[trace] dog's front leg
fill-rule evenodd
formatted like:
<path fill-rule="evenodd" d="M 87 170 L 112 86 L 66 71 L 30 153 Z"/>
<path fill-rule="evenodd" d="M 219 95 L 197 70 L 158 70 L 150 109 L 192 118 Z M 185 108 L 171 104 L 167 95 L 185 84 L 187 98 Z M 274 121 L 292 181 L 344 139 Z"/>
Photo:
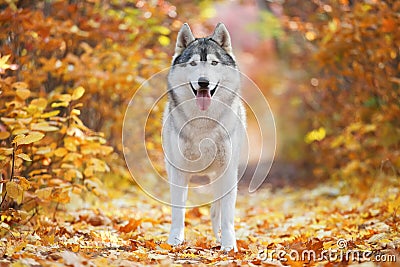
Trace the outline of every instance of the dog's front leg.
<path fill-rule="evenodd" d="M 223 193 L 224 195 L 221 200 L 221 250 L 225 251 L 229 251 L 233 249 L 236 253 L 237 249 L 234 225 L 235 208 L 237 193 L 237 170 L 231 166 L 231 167 L 227 169 L 225 174 L 221 178 L 221 189 L 223 189 Z"/>
<path fill-rule="evenodd" d="M 169 236 L 168 240 L 168 244 L 173 245 L 178 245 L 183 243 L 184 239 L 184 230 L 185 208 L 187 198 L 188 184 L 188 180 L 182 172 L 178 170 L 171 166 L 170 170 L 168 174 L 170 178 L 170 186 L 171 200 L 172 210 L 171 227 Z"/>

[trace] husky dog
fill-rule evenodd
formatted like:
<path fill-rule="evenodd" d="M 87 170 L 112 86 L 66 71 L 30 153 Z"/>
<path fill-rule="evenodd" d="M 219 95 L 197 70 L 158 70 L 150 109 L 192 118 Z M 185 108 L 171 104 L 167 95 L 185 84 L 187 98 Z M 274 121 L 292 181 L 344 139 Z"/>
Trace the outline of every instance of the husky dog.
<path fill-rule="evenodd" d="M 217 239 L 221 244 L 221 250 L 228 251 L 232 250 L 237 251 L 234 223 L 234 215 L 237 192 L 238 168 L 241 145 L 245 136 L 245 110 L 240 97 L 240 76 L 232 50 L 230 36 L 225 26 L 219 22 L 211 36 L 203 38 L 195 38 L 188 24 L 184 24 L 179 31 L 171 68 L 168 75 L 168 100 L 164 111 L 162 140 L 166 162 L 166 168 L 170 185 L 172 212 L 172 223 L 168 243 L 172 245 L 181 244 L 184 240 L 184 228 L 185 208 L 190 178 L 194 174 L 207 175 L 210 179 L 208 192 L 212 192 L 214 200 L 211 205 L 211 218 L 213 231 Z"/>

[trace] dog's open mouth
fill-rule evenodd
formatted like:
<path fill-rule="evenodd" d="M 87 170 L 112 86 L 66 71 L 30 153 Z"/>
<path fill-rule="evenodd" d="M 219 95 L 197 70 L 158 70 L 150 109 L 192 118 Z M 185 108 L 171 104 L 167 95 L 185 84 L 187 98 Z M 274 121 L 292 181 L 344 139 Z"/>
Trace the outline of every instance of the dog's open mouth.
<path fill-rule="evenodd" d="M 219 84 L 219 81 L 211 91 L 209 88 L 201 88 L 197 90 L 195 90 L 191 82 L 190 81 L 190 85 L 193 92 L 196 97 L 196 102 L 200 109 L 201 110 L 203 111 L 208 109 L 211 103 L 211 98 L 214 94 Z"/>

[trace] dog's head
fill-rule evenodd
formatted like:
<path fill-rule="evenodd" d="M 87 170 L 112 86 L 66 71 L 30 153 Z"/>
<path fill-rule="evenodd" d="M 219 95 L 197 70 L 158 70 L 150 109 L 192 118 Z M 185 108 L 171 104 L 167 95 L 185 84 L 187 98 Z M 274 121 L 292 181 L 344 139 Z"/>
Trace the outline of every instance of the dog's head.
<path fill-rule="evenodd" d="M 232 72 L 236 71 L 236 64 L 232 50 L 230 36 L 224 24 L 220 23 L 217 25 L 212 35 L 204 38 L 195 38 L 188 24 L 185 23 L 181 28 L 178 34 L 175 50 L 175 53 L 173 57 L 171 74 L 175 83 L 172 85 L 188 88 L 182 92 L 175 92 L 184 99 L 196 98 L 196 102 L 200 110 L 207 110 L 211 103 L 211 99 L 216 95 L 220 88 L 231 90 L 230 85 L 233 82 L 237 83 L 237 81 L 232 81 Z"/>

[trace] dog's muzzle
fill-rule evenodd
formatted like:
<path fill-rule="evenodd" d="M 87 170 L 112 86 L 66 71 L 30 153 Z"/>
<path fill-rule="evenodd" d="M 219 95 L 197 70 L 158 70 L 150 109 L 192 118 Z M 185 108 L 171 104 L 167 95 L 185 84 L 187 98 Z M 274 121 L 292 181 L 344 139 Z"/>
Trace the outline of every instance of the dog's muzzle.
<path fill-rule="evenodd" d="M 206 84 L 206 82 L 200 81 L 202 79 L 200 78 L 198 82 L 200 88 L 196 90 L 193 86 L 191 82 L 189 82 L 191 88 L 195 96 L 197 96 L 198 91 L 203 90 L 209 90 L 208 85 L 209 87 L 209 83 L 208 79 Z M 218 81 L 215 86 L 210 92 L 211 97 L 213 96 L 216 91 L 217 88 L 219 84 L 219 81 Z M 208 84 L 205 86 L 203 85 Z"/>

